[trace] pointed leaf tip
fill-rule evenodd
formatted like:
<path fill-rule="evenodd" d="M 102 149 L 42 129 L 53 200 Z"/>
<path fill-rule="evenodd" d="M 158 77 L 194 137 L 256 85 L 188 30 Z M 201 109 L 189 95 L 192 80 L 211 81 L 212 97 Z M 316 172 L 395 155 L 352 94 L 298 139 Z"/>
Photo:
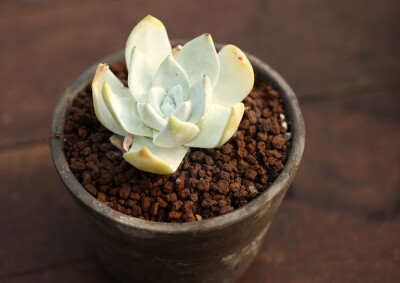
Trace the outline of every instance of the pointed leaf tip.
<path fill-rule="evenodd" d="M 215 104 L 211 105 L 210 109 L 206 116 L 197 123 L 200 130 L 197 136 L 193 140 L 186 144 L 186 146 L 194 147 L 207 148 L 211 148 L 218 147 L 226 142 L 236 131 L 239 125 L 243 115 L 244 111 L 244 107 L 243 103 L 239 103 L 231 107 L 226 107 L 219 105 Z"/>
<path fill-rule="evenodd" d="M 152 78 L 155 72 L 153 65 L 150 58 L 145 54 L 139 50 L 138 50 L 136 46 L 132 48 L 132 50 L 128 67 L 129 71 L 128 76 L 128 81 L 129 89 L 131 93 L 137 102 L 144 102 L 146 99 L 148 89 L 151 84 Z"/>
<path fill-rule="evenodd" d="M 123 156 L 125 160 L 137 168 L 144 171 L 157 174 L 171 174 L 175 172 L 179 166 L 182 160 L 186 154 L 189 148 L 187 147 L 165 148 L 154 145 L 150 139 L 138 136 L 135 136 L 130 151 L 124 154 Z"/>
<path fill-rule="evenodd" d="M 188 77 L 185 71 L 172 56 L 168 55 L 162 62 L 154 75 L 152 83 L 152 87 L 160 87 L 168 92 L 172 87 L 179 85 L 182 87 L 182 91 L 185 95 L 189 90 L 189 82 Z"/>
<path fill-rule="evenodd" d="M 212 38 L 210 34 L 203 34 L 192 40 L 186 43 L 182 48 L 177 58 L 178 63 L 182 66 L 188 76 L 191 85 L 195 83 L 202 75 L 206 74 L 209 78 L 213 87 L 217 81 L 220 70 L 220 64 L 219 60 Z"/>
<path fill-rule="evenodd" d="M 154 136 L 153 140 L 154 144 L 161 147 L 170 148 L 178 147 L 183 145 L 192 140 L 199 132 L 199 128 L 195 125 L 191 123 L 185 122 L 178 119 L 172 115 L 170 115 L 167 124 L 164 129 Z"/>
<path fill-rule="evenodd" d="M 117 92 L 124 92 L 125 88 L 123 84 L 110 70 L 108 64 L 99 64 L 94 77 L 92 84 L 92 91 L 93 103 L 96 116 L 102 125 L 111 131 L 119 135 L 125 135 L 126 131 L 119 126 L 110 112 L 106 105 L 102 95 L 103 84 L 106 82 Z"/>
<path fill-rule="evenodd" d="M 141 103 L 137 104 L 137 109 L 140 116 L 144 123 L 148 125 L 150 127 L 157 130 L 162 130 L 167 123 L 154 109 L 151 105 L 151 104 L 147 102 L 145 103 Z"/>
<path fill-rule="evenodd" d="M 129 70 L 130 58 L 133 45 L 134 46 L 149 57 L 153 66 L 156 70 L 166 56 L 172 52 L 170 43 L 168 37 L 167 32 L 162 22 L 156 18 L 150 15 L 148 15 L 134 27 L 128 38 L 125 49 L 125 59 Z"/>
<path fill-rule="evenodd" d="M 129 92 L 126 88 L 119 90 L 113 90 L 107 82 L 104 82 L 102 89 L 102 96 L 105 104 L 118 126 L 128 133 L 152 137 L 152 132 L 143 122 L 140 118 L 135 115 L 131 114 L 136 107 L 136 102 Z M 111 129 L 114 133 L 116 131 Z"/>
<path fill-rule="evenodd" d="M 254 83 L 254 73 L 250 62 L 244 53 L 237 47 L 233 45 L 227 45 L 222 48 L 218 54 L 221 66 L 218 80 L 213 91 L 213 102 L 220 105 L 227 106 L 232 106 L 242 101 L 250 92 Z"/>
<path fill-rule="evenodd" d="M 227 124 L 225 127 L 224 131 L 220 140 L 217 146 L 218 147 L 222 145 L 228 141 L 233 135 L 237 130 L 242 119 L 244 112 L 244 105 L 243 103 L 239 103 L 231 107 L 231 113 Z"/>

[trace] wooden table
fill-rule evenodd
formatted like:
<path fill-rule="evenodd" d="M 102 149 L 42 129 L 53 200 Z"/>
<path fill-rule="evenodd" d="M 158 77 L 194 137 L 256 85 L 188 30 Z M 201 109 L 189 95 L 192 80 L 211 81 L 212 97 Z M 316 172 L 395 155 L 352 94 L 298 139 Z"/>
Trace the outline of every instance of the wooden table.
<path fill-rule="evenodd" d="M 400 2 L 396 0 L 369 1 L 364 0 L 331 1 L 313 0 L 179 1 L 57 1 L 1 0 L 0 5 L 0 178 L 2 182 L 0 192 L 0 282 L 111 282 L 95 258 L 89 244 L 81 233 L 78 213 L 71 198 L 59 180 L 51 161 L 47 140 L 52 112 L 63 91 L 81 72 L 98 59 L 123 48 L 131 28 L 148 13 L 164 21 L 171 38 L 191 38 L 209 31 L 216 42 L 232 43 L 259 57 L 279 71 L 297 93 L 305 117 L 307 134 L 305 154 L 292 188 L 279 210 L 258 256 L 240 282 L 400 282 L 400 70 Z"/>

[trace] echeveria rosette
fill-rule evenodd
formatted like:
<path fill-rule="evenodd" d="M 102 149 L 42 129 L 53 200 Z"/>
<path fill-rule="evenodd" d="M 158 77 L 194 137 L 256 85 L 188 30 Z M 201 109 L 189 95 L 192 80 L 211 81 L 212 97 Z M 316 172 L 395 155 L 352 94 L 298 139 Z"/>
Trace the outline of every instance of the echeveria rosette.
<path fill-rule="evenodd" d="M 112 73 L 106 64 L 99 64 L 92 86 L 94 106 L 97 117 L 104 126 L 115 134 L 111 139 L 112 143 L 126 150 L 123 156 L 129 163 L 141 170 L 159 174 L 169 174 L 175 172 L 190 147 L 207 148 L 219 147 L 231 138 L 236 131 L 243 116 L 245 106 L 241 102 L 251 91 L 254 81 L 253 69 L 245 54 L 238 48 L 232 45 L 226 45 L 217 53 L 210 35 L 204 34 L 186 43 L 181 49 L 172 51 L 165 27 L 160 21 L 151 16 L 146 16 L 132 31 L 126 44 L 125 55 L 128 72 L 128 88 Z"/>

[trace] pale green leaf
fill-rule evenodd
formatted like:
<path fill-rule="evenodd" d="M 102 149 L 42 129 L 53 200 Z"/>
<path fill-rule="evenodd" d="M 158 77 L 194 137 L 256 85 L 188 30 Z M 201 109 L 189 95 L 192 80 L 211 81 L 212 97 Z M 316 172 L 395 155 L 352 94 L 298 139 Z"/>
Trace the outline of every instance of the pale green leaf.
<path fill-rule="evenodd" d="M 254 83 L 254 73 L 250 62 L 242 51 L 238 48 L 232 45 L 227 45 L 222 48 L 218 54 L 220 61 L 220 72 L 218 80 L 213 90 L 213 102 L 225 106 L 231 106 L 242 101 L 250 92 Z"/>
<path fill-rule="evenodd" d="M 147 126 L 143 122 L 139 117 L 132 115 L 133 109 L 137 107 L 137 103 L 131 95 L 120 96 L 114 93 L 109 85 L 104 81 L 102 92 L 103 98 L 105 103 L 107 107 L 114 119 L 122 129 L 131 134 L 152 137 L 152 130 Z"/>
<path fill-rule="evenodd" d="M 204 148 L 212 148 L 217 147 L 226 142 L 237 130 L 243 115 L 244 107 L 242 103 L 239 103 L 231 107 L 226 107 L 219 105 L 213 104 L 210 108 L 205 117 L 196 123 L 200 130 L 197 136 L 191 141 L 185 144 L 186 146 Z"/>
<path fill-rule="evenodd" d="M 137 24 L 130 34 L 127 41 L 125 49 L 125 55 L 126 63 L 129 69 L 129 67 L 131 52 L 134 46 L 140 51 L 148 56 L 154 69 L 157 69 L 161 63 L 167 56 L 172 54 L 171 46 L 168 37 L 167 32 L 162 22 L 155 18 L 149 15 L 145 17 L 142 21 Z"/>
<path fill-rule="evenodd" d="M 178 119 L 182 121 L 187 121 L 191 113 L 193 107 L 191 101 L 186 101 L 178 106 L 175 111 L 170 115 L 172 115 Z"/>
<path fill-rule="evenodd" d="M 119 126 L 112 116 L 105 103 L 102 94 L 102 89 L 104 82 L 107 82 L 114 91 L 118 93 L 122 93 L 126 94 L 127 90 L 119 79 L 109 70 L 109 66 L 106 64 L 99 64 L 94 79 L 92 83 L 93 103 L 96 116 L 102 125 L 109 130 L 119 135 L 125 136 L 127 133 L 125 130 Z"/>
<path fill-rule="evenodd" d="M 168 120 L 167 124 L 158 134 L 154 136 L 153 140 L 154 144 L 162 147 L 166 147 L 171 148 L 180 146 L 185 144 L 194 138 L 198 133 L 199 129 L 196 125 L 178 120 L 177 118 L 171 115 Z"/>
<path fill-rule="evenodd" d="M 168 96 L 164 99 L 164 100 L 161 106 L 161 111 L 163 112 L 164 116 L 165 117 L 170 116 L 168 115 L 172 114 L 176 107 L 176 106 L 173 99 Z"/>
<path fill-rule="evenodd" d="M 204 34 L 190 41 L 185 44 L 177 57 L 177 61 L 182 67 L 185 71 L 189 79 L 191 85 L 195 83 L 201 77 L 205 74 L 209 77 L 212 87 L 216 84 L 218 77 L 220 69 L 220 64 L 219 60 L 212 38 L 210 34 Z"/>
<path fill-rule="evenodd" d="M 202 76 L 204 77 L 200 77 L 198 81 L 193 84 L 190 90 L 189 98 L 193 109 L 190 117 L 188 121 L 189 122 L 195 123 L 204 116 L 207 112 L 212 103 L 212 93 L 211 84 L 209 79 L 207 75 Z"/>
<path fill-rule="evenodd" d="M 154 144 L 151 139 L 139 136 L 135 136 L 130 151 L 124 154 L 123 156 L 125 160 L 137 168 L 144 171 L 157 174 L 171 174 L 175 172 L 179 166 L 181 162 L 185 156 L 189 148 L 184 146 L 180 147 L 172 148 L 159 147 Z"/>
<path fill-rule="evenodd" d="M 145 102 L 147 98 L 147 92 L 150 86 L 156 69 L 152 66 L 151 61 L 146 55 L 135 47 L 133 47 L 131 56 L 129 64 L 128 81 L 129 89 L 131 93 L 137 102 Z"/>
<path fill-rule="evenodd" d="M 189 89 L 189 82 L 187 76 L 185 72 L 179 64 L 169 55 L 161 64 L 156 73 L 153 79 L 152 87 L 159 87 L 164 89 L 168 92 L 171 88 L 175 86 L 180 85 L 183 93 L 187 93 Z"/>
<path fill-rule="evenodd" d="M 148 94 L 148 98 L 150 103 L 153 108 L 160 116 L 164 118 L 165 116 L 162 112 L 160 108 L 166 96 L 166 92 L 164 89 L 155 87 L 150 89 Z"/>
<path fill-rule="evenodd" d="M 185 101 L 187 100 L 188 93 L 183 93 L 182 87 L 179 85 L 177 85 L 173 87 L 168 91 L 168 96 L 172 98 L 174 100 L 174 104 L 177 106 L 181 104 Z"/>
<path fill-rule="evenodd" d="M 138 103 L 137 108 L 138 112 L 144 123 L 150 127 L 157 130 L 162 130 L 167 123 L 153 108 L 149 103 Z"/>

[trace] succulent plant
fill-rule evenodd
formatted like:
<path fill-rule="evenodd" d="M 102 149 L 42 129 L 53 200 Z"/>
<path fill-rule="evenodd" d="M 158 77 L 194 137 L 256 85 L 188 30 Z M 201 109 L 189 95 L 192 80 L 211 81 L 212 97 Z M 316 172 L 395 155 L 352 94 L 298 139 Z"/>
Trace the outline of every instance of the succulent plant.
<path fill-rule="evenodd" d="M 148 15 L 134 28 L 128 38 L 125 50 L 125 56 L 128 73 L 128 88 L 114 75 L 106 64 L 99 64 L 92 84 L 94 107 L 97 118 L 104 126 L 115 134 L 110 138 L 111 142 L 125 152 L 123 156 L 126 161 L 141 170 L 159 174 L 169 174 L 175 172 L 190 147 L 207 148 L 219 147 L 231 138 L 238 128 L 244 112 L 244 106 L 241 102 L 251 91 L 254 81 L 253 69 L 245 54 L 238 48 L 232 45 L 226 45 L 217 53 L 210 34 L 204 34 L 190 41 L 183 46 L 172 49 L 164 25 L 157 19 Z"/>

